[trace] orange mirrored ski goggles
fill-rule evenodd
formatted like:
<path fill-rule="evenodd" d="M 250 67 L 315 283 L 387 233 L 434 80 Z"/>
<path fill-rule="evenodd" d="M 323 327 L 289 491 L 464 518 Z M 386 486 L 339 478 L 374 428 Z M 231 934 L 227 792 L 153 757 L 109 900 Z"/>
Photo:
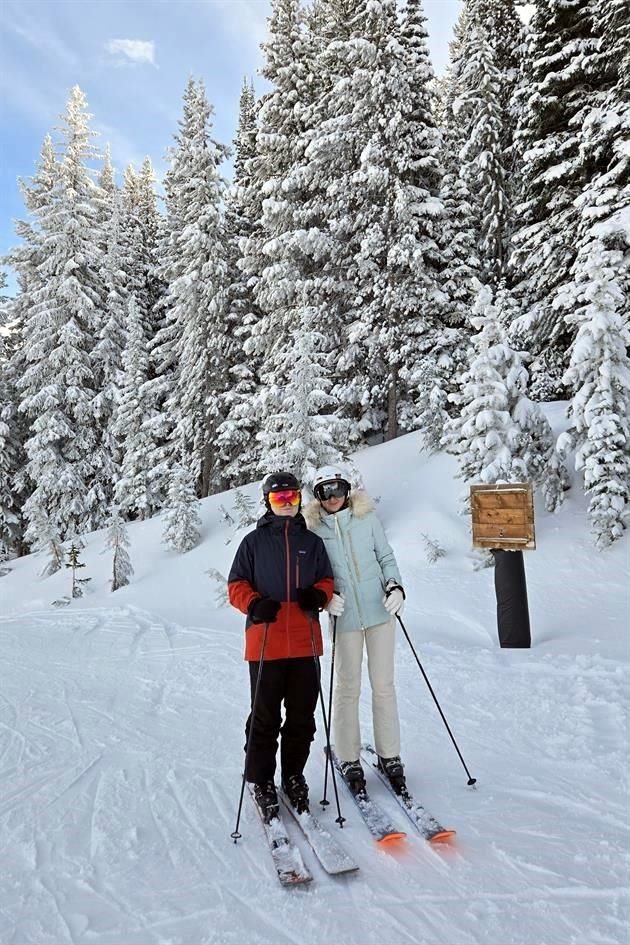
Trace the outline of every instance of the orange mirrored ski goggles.
<path fill-rule="evenodd" d="M 270 492 L 268 497 L 271 505 L 272 506 L 280 507 L 288 504 L 293 507 L 299 505 L 301 497 L 301 492 L 298 490 L 281 490 L 283 491 Z"/>

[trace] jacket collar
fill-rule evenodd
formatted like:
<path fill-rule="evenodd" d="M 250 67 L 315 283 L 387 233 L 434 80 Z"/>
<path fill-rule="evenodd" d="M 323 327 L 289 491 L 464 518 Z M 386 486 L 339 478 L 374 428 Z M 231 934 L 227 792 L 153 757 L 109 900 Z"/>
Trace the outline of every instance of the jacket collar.
<path fill-rule="evenodd" d="M 343 522 L 352 518 L 362 518 L 375 510 L 375 504 L 368 494 L 362 490 L 351 491 L 348 507 L 333 515 L 326 514 L 318 500 L 308 503 L 304 510 L 304 516 L 307 526 L 312 529 L 326 523 L 333 526 L 335 519 Z M 340 519 L 340 515 L 345 517 Z"/>
<path fill-rule="evenodd" d="M 288 521 L 290 531 L 306 529 L 306 523 L 303 516 L 300 512 L 295 516 L 290 518 L 276 515 L 269 509 L 257 522 L 256 528 L 270 528 L 276 530 L 282 529 Z"/>

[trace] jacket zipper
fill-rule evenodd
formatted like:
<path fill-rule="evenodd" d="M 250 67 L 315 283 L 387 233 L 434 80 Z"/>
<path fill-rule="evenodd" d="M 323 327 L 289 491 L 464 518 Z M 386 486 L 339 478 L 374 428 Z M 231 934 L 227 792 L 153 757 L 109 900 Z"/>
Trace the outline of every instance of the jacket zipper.
<path fill-rule="evenodd" d="M 360 622 L 360 626 L 363 631 L 366 629 L 364 625 L 363 619 L 359 602 L 359 598 L 356 585 L 358 580 L 358 574 L 356 568 L 354 567 L 355 563 L 354 554 L 350 536 L 349 539 L 351 547 L 349 558 L 343 531 L 335 518 L 335 526 L 346 561 L 348 571 L 352 576 L 353 570 L 356 578 L 351 580 L 352 590 Z"/>
<path fill-rule="evenodd" d="M 290 585 L 290 548 L 288 535 L 289 521 L 287 521 L 285 525 L 285 544 L 286 566 L 287 603 L 291 602 Z M 286 610 L 285 631 L 287 639 L 287 652 L 290 657 L 290 649 L 289 618 L 289 612 L 290 608 L 287 606 Z"/>

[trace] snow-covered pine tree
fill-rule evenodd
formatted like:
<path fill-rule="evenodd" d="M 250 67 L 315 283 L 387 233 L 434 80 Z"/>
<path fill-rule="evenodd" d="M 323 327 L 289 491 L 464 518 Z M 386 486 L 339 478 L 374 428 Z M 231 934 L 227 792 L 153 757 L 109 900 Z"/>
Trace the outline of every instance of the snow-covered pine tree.
<path fill-rule="evenodd" d="M 166 356 L 174 359 L 177 366 L 172 393 L 167 403 L 174 425 L 172 443 L 177 442 L 182 450 L 182 460 L 197 478 L 200 495 L 205 496 L 219 488 L 222 482 L 220 455 L 215 442 L 220 420 L 220 397 L 227 385 L 223 362 L 226 343 L 225 307 L 227 268 L 222 200 L 226 185 L 218 170 L 229 151 L 210 137 L 212 109 L 202 83 L 190 80 L 184 98 L 184 114 L 173 152 L 167 187 L 168 232 L 163 269 L 169 284 L 163 300 L 167 318 L 174 328 L 174 350 Z"/>
<path fill-rule="evenodd" d="M 41 577 L 48 577 L 55 573 L 63 567 L 65 562 L 65 549 L 58 537 L 50 527 L 44 524 L 43 530 L 37 543 L 36 550 L 48 554 L 48 560 L 41 573 Z"/>
<path fill-rule="evenodd" d="M 449 451 L 460 457 L 461 474 L 465 480 L 485 483 L 531 481 L 540 485 L 549 508 L 555 508 L 561 499 L 564 470 L 554 453 L 554 442 L 550 427 L 540 408 L 526 396 L 528 377 L 521 355 L 510 348 L 501 311 L 510 301 L 506 289 L 501 289 L 493 302 L 491 287 L 479 285 L 479 293 L 471 323 L 478 333 L 472 336 L 468 370 L 461 375 L 461 391 L 452 398 L 460 408 L 460 416 L 448 422 L 444 433 L 444 444 Z"/>
<path fill-rule="evenodd" d="M 250 402 L 250 414 L 256 427 L 262 423 L 269 392 L 286 388 L 289 368 L 288 356 L 305 291 L 305 274 L 309 259 L 302 247 L 313 231 L 306 200 L 307 183 L 298 177 L 305 144 L 301 136 L 305 128 L 305 112 L 320 81 L 317 70 L 309 66 L 311 50 L 305 15 L 297 0 L 273 0 L 267 40 L 264 46 L 265 62 L 262 72 L 270 87 L 260 101 L 255 155 L 248 160 L 246 169 L 249 181 L 247 198 L 253 210 L 260 206 L 260 220 L 244 243 L 242 265 L 252 284 L 258 317 L 251 320 L 244 342 L 246 356 L 260 374 L 261 386 L 259 392 Z M 253 457 L 264 464 L 259 447 Z"/>
<path fill-rule="evenodd" d="M 21 509 L 16 482 L 17 475 L 24 462 L 22 443 L 19 434 L 16 405 L 17 399 L 12 372 L 10 368 L 11 352 L 14 343 L 11 337 L 11 330 L 7 325 L 7 321 L 13 313 L 12 301 L 0 295 L 0 564 L 18 553 L 23 532 Z M 0 270 L 0 292 L 5 290 L 7 283 L 6 274 Z"/>
<path fill-rule="evenodd" d="M 453 38 L 449 44 L 449 61 L 444 79 L 438 85 L 439 93 L 436 103 L 436 115 L 441 129 L 443 174 L 440 195 L 444 210 L 440 244 L 444 261 L 441 284 L 445 300 L 440 309 L 440 321 L 450 327 L 461 328 L 468 327 L 468 316 L 475 302 L 474 280 L 481 277 L 481 267 L 477 247 L 479 241 L 473 205 L 474 200 L 460 171 L 460 153 L 466 141 L 464 129 L 460 121 L 455 120 L 454 105 L 460 91 L 460 77 L 463 67 L 462 45 L 466 34 L 467 5 L 464 5 L 454 28 Z"/>
<path fill-rule="evenodd" d="M 569 448 L 575 449 L 575 467 L 584 472 L 584 489 L 590 497 L 589 511 L 597 546 L 602 549 L 620 537 L 627 526 L 630 499 L 630 360 L 627 353 L 630 346 L 630 330 L 628 326 L 628 297 L 620 288 L 619 277 L 623 254 L 620 250 L 607 249 L 603 241 L 590 240 L 581 250 L 573 268 L 573 280 L 559 293 L 558 300 L 565 309 L 571 305 L 572 313 L 564 315 L 567 322 L 577 327 L 577 334 L 571 350 L 571 360 L 563 381 L 574 392 L 569 409 L 570 426 L 558 444 L 563 453 Z M 630 265 L 630 252 L 626 250 L 626 271 Z"/>
<path fill-rule="evenodd" d="M 277 386 L 270 380 L 264 390 L 262 428 L 257 437 L 262 444 L 261 474 L 272 469 L 290 468 L 302 483 L 311 484 L 318 466 L 344 462 L 340 445 L 346 441 L 343 435 L 343 422 L 333 414 L 334 400 L 329 393 L 331 385 L 326 366 L 328 359 L 324 352 L 326 337 L 314 325 L 314 312 L 305 305 L 292 336 L 292 348 L 285 353 L 289 367 L 286 387 Z"/>
<path fill-rule="evenodd" d="M 39 233 L 40 251 L 32 306 L 24 322 L 26 370 L 17 382 L 22 396 L 20 407 L 30 422 L 30 434 L 26 443 L 28 477 L 34 488 L 23 509 L 28 522 L 26 541 L 36 542 L 46 519 L 62 538 L 99 527 L 105 519 L 109 489 L 107 457 L 103 453 L 100 430 L 94 407 L 96 393 L 91 354 L 95 338 L 103 321 L 103 301 L 100 274 L 102 260 L 98 242 L 93 239 L 96 225 L 96 186 L 86 162 L 94 156 L 84 93 L 77 86 L 71 92 L 62 129 L 63 154 L 49 199 L 35 213 Z"/>
<path fill-rule="evenodd" d="M 604 548 L 620 536 L 627 525 L 630 494 L 630 332 L 628 314 L 630 307 L 630 98 L 628 93 L 630 74 L 630 24 L 624 4 L 615 1 L 592 10 L 599 38 L 591 63 L 600 93 L 582 113 L 579 159 L 587 183 L 574 203 L 578 213 L 577 254 L 571 270 L 571 280 L 558 288 L 553 307 L 576 335 L 563 381 L 573 395 L 569 408 L 570 425 L 560 444 L 576 449 L 576 468 L 583 471 L 585 492 L 590 496 L 589 512 L 598 548 Z"/>
<path fill-rule="evenodd" d="M 12 308 L 3 297 L 0 301 L 0 563 L 18 554 L 23 533 L 23 523 L 21 513 L 21 504 L 16 483 L 16 479 L 24 459 L 16 406 L 17 398 L 10 366 L 12 342 L 9 329 L 5 328 L 5 315 L 10 315 Z M 0 272 L 0 291 L 6 287 L 5 273 Z"/>
<path fill-rule="evenodd" d="M 111 517 L 106 540 L 106 546 L 113 552 L 111 590 L 113 592 L 128 584 L 134 572 L 128 551 L 129 540 L 125 523 L 118 509 L 114 507 L 111 513 Z"/>
<path fill-rule="evenodd" d="M 10 332 L 4 337 L 4 362 L 1 367 L 0 413 L 4 429 L 2 436 L 3 494 L 5 521 L 12 520 L 11 537 L 13 553 L 22 554 L 28 549 L 23 540 L 26 525 L 23 515 L 24 504 L 33 487 L 26 477 L 25 470 L 27 459 L 24 449 L 29 429 L 27 418 L 19 409 L 21 397 L 17 384 L 27 369 L 24 326 L 35 305 L 35 293 L 41 279 L 38 267 L 43 258 L 43 239 L 35 218 L 37 212 L 44 214 L 50 205 L 52 191 L 58 175 L 58 165 L 51 136 L 45 135 L 36 172 L 32 178 L 18 182 L 30 220 L 18 220 L 15 225 L 16 232 L 21 241 L 1 262 L 11 267 L 16 274 L 18 290 L 14 297 L 3 299 L 0 319 Z M 20 525 L 16 530 L 14 517 L 16 508 L 20 510 Z"/>
<path fill-rule="evenodd" d="M 167 507 L 164 514 L 165 526 L 162 539 L 164 543 L 174 550 L 183 553 L 189 551 L 199 543 L 201 532 L 201 520 L 199 514 L 200 503 L 197 498 L 194 477 L 191 471 L 184 462 L 180 460 L 173 469 Z"/>
<path fill-rule="evenodd" d="M 152 492 L 152 478 L 155 472 L 149 461 L 152 442 L 146 431 L 145 420 L 148 410 L 146 384 L 148 369 L 148 356 L 143 321 L 134 294 L 130 292 L 127 309 L 127 342 L 123 355 L 123 373 L 118 405 L 115 416 L 112 431 L 118 443 L 118 450 L 121 456 L 119 476 L 115 486 L 115 501 L 121 512 L 129 518 L 146 519 L 155 511 Z"/>
<path fill-rule="evenodd" d="M 229 282 L 226 303 L 226 323 L 227 333 L 224 370 L 227 378 L 226 390 L 221 396 L 221 413 L 224 419 L 218 427 L 217 437 L 225 481 L 233 485 L 251 481 L 256 475 L 259 448 L 255 436 L 257 425 L 252 403 L 259 385 L 259 360 L 251 350 L 247 355 L 245 349 L 253 327 L 260 320 L 261 314 L 254 297 L 254 279 L 244 271 L 243 254 L 259 226 L 262 212 L 259 188 L 253 184 L 252 176 L 256 151 L 256 101 L 253 85 L 244 79 L 240 97 L 238 130 L 234 143 L 235 154 L 233 183 L 228 193 L 226 205 L 226 226 Z"/>
<path fill-rule="evenodd" d="M 102 200 L 99 222 L 100 243 L 103 255 L 100 275 L 105 298 L 104 314 L 91 356 L 97 393 L 94 405 L 102 432 L 103 449 L 111 468 L 111 484 L 110 504 L 115 482 L 119 477 L 120 454 L 119 445 L 113 433 L 113 425 L 123 373 L 122 359 L 126 341 L 126 315 L 129 297 L 128 247 L 124 239 L 121 219 L 122 201 L 120 192 L 115 182 L 114 172 L 108 147 L 99 179 L 99 184 Z"/>
<path fill-rule="evenodd" d="M 385 256 L 388 285 L 382 301 L 383 311 L 381 317 L 375 312 L 377 325 L 381 318 L 390 324 L 381 324 L 377 346 L 387 349 L 389 365 L 387 438 L 415 428 L 417 424 L 417 389 L 413 379 L 415 365 L 426 348 L 433 327 L 439 323 L 439 312 L 446 300 L 442 287 L 441 271 L 445 264 L 440 237 L 444 221 L 444 207 L 439 194 L 444 171 L 441 161 L 441 140 L 436 124 L 434 77 L 428 46 L 428 37 L 422 0 L 407 0 L 401 20 L 398 42 L 387 83 L 390 90 L 392 112 L 400 112 L 400 120 L 391 122 L 381 143 L 381 156 L 394 155 L 387 170 L 390 181 L 390 219 L 383 231 L 389 245 Z"/>
<path fill-rule="evenodd" d="M 256 522 L 257 518 L 257 504 L 254 499 L 239 489 L 236 489 L 233 494 L 234 510 L 237 517 L 236 528 L 240 529 L 253 526 Z M 229 520 L 229 524 L 233 525 L 236 523 L 230 515 Z"/>
<path fill-rule="evenodd" d="M 317 321 L 330 327 L 331 348 L 336 349 L 338 382 L 335 391 L 344 413 L 364 435 L 396 436 L 402 417 L 409 416 L 405 367 L 414 359 L 414 342 L 425 329 L 425 321 L 414 317 L 436 303 L 440 256 L 435 236 L 442 210 L 438 194 L 441 173 L 430 89 L 432 80 L 421 3 L 411 2 L 400 25 L 394 0 L 341 2 L 321 0 L 317 10 L 314 70 L 319 93 L 304 112 L 306 149 L 295 179 L 309 188 L 304 213 L 310 228 L 301 235 L 300 246 L 317 276 L 309 302 L 319 307 Z"/>
<path fill-rule="evenodd" d="M 511 122 L 505 99 L 505 86 L 515 85 L 511 68 L 507 76 L 501 70 L 499 60 L 515 54 L 513 49 L 497 49 L 498 34 L 495 28 L 497 21 L 508 23 L 510 14 L 516 16 L 513 0 L 501 0 L 501 16 L 487 0 L 467 0 L 458 52 L 458 61 L 454 66 L 452 74 L 453 86 L 448 97 L 452 104 L 452 114 L 447 115 L 448 124 L 455 123 L 458 127 L 456 138 L 462 141 L 460 173 L 473 199 L 476 222 L 478 254 L 481 261 L 485 280 L 496 285 L 505 275 L 510 219 L 506 168 L 511 160 L 508 149 L 511 142 Z"/>
<path fill-rule="evenodd" d="M 438 325 L 433 326 L 425 335 L 425 350 L 419 350 L 410 378 L 416 388 L 414 426 L 419 430 L 423 447 L 432 453 L 441 447 L 443 431 L 449 420 L 456 412 L 449 398 L 457 391 L 458 380 L 466 367 L 466 354 L 470 340 L 470 329 L 448 327 Z"/>
<path fill-rule="evenodd" d="M 558 288 L 568 282 L 578 246 L 579 211 L 575 202 L 592 173 L 585 168 L 580 158 L 581 131 L 585 117 L 601 96 L 602 58 L 598 52 L 599 21 L 593 0 L 539 0 L 530 23 L 524 48 L 523 81 L 515 96 L 519 117 L 516 135 L 516 147 L 520 159 L 516 174 L 519 187 L 511 261 L 515 289 L 523 313 L 513 328 L 515 343 L 525 345 L 534 356 L 532 364 L 532 390 L 537 399 L 552 399 L 566 395 L 561 381 L 567 367 L 573 333 L 553 303 Z"/>
<path fill-rule="evenodd" d="M 86 565 L 80 560 L 81 544 L 76 544 L 72 542 L 66 554 L 67 560 L 65 563 L 66 568 L 70 569 L 72 573 L 71 594 L 71 599 L 77 599 L 83 597 L 83 586 L 89 582 L 92 578 L 79 578 L 76 573 Z"/>
<path fill-rule="evenodd" d="M 146 157 L 141 166 L 136 183 L 136 216 L 141 230 L 141 266 L 144 277 L 144 286 L 143 290 L 146 307 L 146 326 L 148 347 L 151 351 L 157 333 L 163 324 L 162 300 L 166 288 L 159 275 L 159 252 L 164 226 L 163 218 L 159 212 L 155 188 L 156 176 L 151 159 Z"/>

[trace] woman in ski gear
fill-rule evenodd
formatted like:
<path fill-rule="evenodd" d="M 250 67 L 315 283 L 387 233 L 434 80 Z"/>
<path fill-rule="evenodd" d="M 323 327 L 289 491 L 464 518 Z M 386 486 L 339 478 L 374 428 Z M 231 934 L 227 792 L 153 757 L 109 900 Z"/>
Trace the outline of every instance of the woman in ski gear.
<path fill-rule="evenodd" d="M 263 493 L 266 509 L 256 528 L 245 536 L 236 553 L 228 579 L 229 598 L 232 605 L 246 614 L 245 660 L 249 663 L 252 710 L 246 724 L 246 739 L 252 729 L 246 779 L 254 784 L 255 798 L 267 818 L 277 815 L 278 805 L 274 781 L 278 740 L 281 733 L 281 771 L 283 787 L 299 811 L 308 810 L 308 791 L 303 773 L 315 731 L 315 710 L 319 691 L 318 658 L 322 653 L 322 640 L 318 614 L 330 600 L 333 590 L 332 570 L 322 540 L 307 530 L 301 511 L 301 491 L 297 479 L 290 473 L 281 472 L 268 475 L 263 482 Z M 253 702 L 260 669 L 260 676 L 257 704 Z M 282 726 L 281 712 L 283 702 L 286 720 Z"/>
<path fill-rule="evenodd" d="M 305 508 L 305 517 L 308 527 L 322 538 L 332 566 L 335 580 L 335 592 L 326 609 L 336 621 L 333 725 L 336 754 L 341 764 L 341 771 L 356 792 L 365 788 L 364 776 L 360 761 L 361 739 L 359 721 L 359 704 L 363 648 L 367 650 L 368 670 L 372 691 L 372 709 L 374 738 L 380 766 L 398 792 L 405 787 L 404 769 L 400 759 L 400 732 L 394 678 L 395 616 L 401 610 L 405 596 L 397 563 L 371 499 L 364 491 L 352 491 L 349 476 L 340 467 L 326 466 L 317 471 L 312 488 L 316 499 Z"/>

